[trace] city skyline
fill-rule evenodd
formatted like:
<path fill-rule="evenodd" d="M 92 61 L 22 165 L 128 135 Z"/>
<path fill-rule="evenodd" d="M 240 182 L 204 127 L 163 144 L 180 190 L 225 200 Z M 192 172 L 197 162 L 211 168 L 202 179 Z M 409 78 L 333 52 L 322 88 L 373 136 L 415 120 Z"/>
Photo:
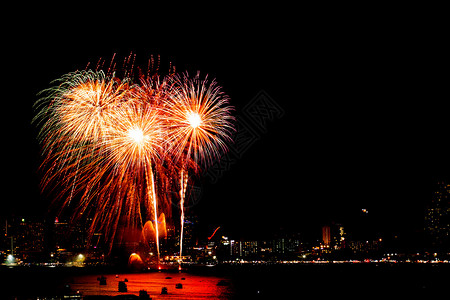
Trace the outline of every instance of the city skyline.
<path fill-rule="evenodd" d="M 197 216 L 187 215 L 184 222 L 185 250 L 184 259 L 189 262 L 212 258 L 221 262 L 237 258 L 270 261 L 274 259 L 295 260 L 304 259 L 313 260 L 322 258 L 345 259 L 378 259 L 390 255 L 386 253 L 395 253 L 404 259 L 414 257 L 428 257 L 432 252 L 434 256 L 447 257 L 450 243 L 450 183 L 438 182 L 435 186 L 434 194 L 424 210 L 424 228 L 419 232 L 411 232 L 406 237 L 402 234 L 392 236 L 388 233 L 375 230 L 379 224 L 371 224 L 374 220 L 369 218 L 370 210 L 361 208 L 358 229 L 334 221 L 322 224 L 318 229 L 311 225 L 301 231 L 280 228 L 256 237 L 233 236 L 223 225 L 206 235 Z M 75 264 L 87 261 L 96 263 L 110 261 L 119 253 L 122 257 L 119 262 L 136 252 L 144 258 L 155 251 L 153 243 L 147 244 L 144 229 L 141 234 L 135 233 L 120 236 L 114 241 L 113 248 L 108 246 L 101 231 L 97 232 L 92 236 L 88 234 L 91 218 L 76 223 L 70 222 L 70 216 L 31 216 L 0 216 L 0 253 L 7 264 L 13 258 L 22 263 L 65 262 Z M 163 260 L 169 260 L 179 255 L 179 242 L 180 228 L 173 224 L 167 226 L 167 233 L 160 241 Z"/>

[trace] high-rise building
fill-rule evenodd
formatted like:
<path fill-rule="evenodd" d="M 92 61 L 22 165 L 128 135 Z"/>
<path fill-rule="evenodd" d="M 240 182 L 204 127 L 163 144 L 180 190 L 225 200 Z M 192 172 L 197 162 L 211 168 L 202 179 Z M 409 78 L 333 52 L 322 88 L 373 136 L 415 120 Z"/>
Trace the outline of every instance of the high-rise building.
<path fill-rule="evenodd" d="M 5 254 L 10 254 L 15 255 L 18 251 L 16 240 L 18 230 L 15 217 L 11 217 L 9 218 L 5 217 L 1 219 L 1 226 L 0 253 Z"/>
<path fill-rule="evenodd" d="M 438 182 L 434 193 L 427 206 L 425 214 L 425 231 L 429 238 L 433 247 L 442 247 L 449 246 L 450 234 L 450 184 L 443 182 Z"/>
<path fill-rule="evenodd" d="M 294 255 L 300 251 L 300 241 L 299 237 L 292 235 L 284 235 L 282 236 L 277 238 L 273 240 L 273 244 L 272 248 L 274 254 L 280 257 L 290 256 Z"/>
<path fill-rule="evenodd" d="M 39 219 L 21 218 L 18 225 L 18 229 L 16 237 L 16 241 L 19 252 L 25 257 L 33 254 L 40 253 L 44 252 L 44 222 Z"/>
<path fill-rule="evenodd" d="M 45 224 L 43 218 L 29 217 L 22 217 L 12 216 L 14 217 L 3 218 L 1 221 L 1 227 L 0 252 L 4 254 L 11 254 L 22 260 L 26 260 L 30 258 L 38 257 L 42 255 L 46 249 L 46 245 Z"/>
<path fill-rule="evenodd" d="M 239 241 L 231 240 L 228 245 L 229 245 L 230 253 L 231 257 L 236 258 L 256 258 L 259 253 L 259 242 L 255 240 L 241 240 Z"/>
<path fill-rule="evenodd" d="M 331 231 L 330 226 L 323 226 L 322 229 L 322 240 L 325 247 L 329 247 L 331 242 Z"/>
<path fill-rule="evenodd" d="M 65 250 L 70 249 L 71 247 L 70 234 L 70 224 L 67 222 L 58 220 L 58 218 L 56 218 L 53 229 L 53 233 L 52 235 L 54 243 L 55 249 L 60 251 L 64 249 Z"/>
<path fill-rule="evenodd" d="M 188 216 L 185 216 L 184 222 L 183 237 L 183 250 L 184 254 L 190 254 L 191 251 L 194 246 L 198 243 L 197 238 L 195 234 L 195 230 L 197 229 L 198 225 L 198 220 L 196 216 L 192 215 Z"/>
<path fill-rule="evenodd" d="M 346 233 L 345 233 L 343 225 L 339 224 L 334 224 L 331 228 L 331 245 L 334 250 L 337 250 L 344 249 L 346 245 L 345 239 Z"/>

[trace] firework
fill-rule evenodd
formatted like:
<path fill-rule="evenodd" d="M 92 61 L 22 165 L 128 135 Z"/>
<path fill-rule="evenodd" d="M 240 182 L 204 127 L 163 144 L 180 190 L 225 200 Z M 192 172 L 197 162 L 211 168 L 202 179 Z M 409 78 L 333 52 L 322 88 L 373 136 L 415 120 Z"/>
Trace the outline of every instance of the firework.
<path fill-rule="evenodd" d="M 81 143 L 88 142 L 94 143 L 100 141 L 104 135 L 106 129 L 109 125 L 111 117 L 115 112 L 115 108 L 123 102 L 126 101 L 129 96 L 131 88 L 127 80 L 123 82 L 116 78 L 109 78 L 101 71 L 96 72 L 92 71 L 77 71 L 63 76 L 59 79 L 54 81 L 54 83 L 61 83 L 54 87 L 41 92 L 44 96 L 34 105 L 40 110 L 34 120 L 44 120 L 46 121 L 41 130 L 39 136 L 47 146 L 64 146 L 67 140 L 77 141 Z M 56 137 L 60 136 L 62 141 Z"/>
<path fill-rule="evenodd" d="M 159 123 L 160 119 L 157 109 L 149 103 L 144 103 L 132 100 L 118 108 L 114 116 L 105 145 L 109 152 L 108 163 L 112 164 L 113 174 L 117 174 L 113 182 L 119 182 L 123 188 L 129 189 L 125 198 L 127 202 L 126 207 L 135 209 L 135 211 L 130 209 L 125 213 L 128 219 L 133 220 L 137 216 L 141 218 L 142 214 L 140 211 L 142 204 L 147 211 L 152 211 L 153 218 L 157 221 L 158 207 L 154 177 L 154 165 L 158 163 L 159 156 L 162 151 L 161 147 L 163 138 L 162 128 Z M 159 255 L 159 246 L 158 235 L 156 235 L 156 242 L 157 252 Z M 158 232 L 158 222 L 155 221 L 155 231 Z M 138 189 L 143 186 L 142 190 Z"/>
<path fill-rule="evenodd" d="M 43 162 L 42 167 L 45 171 L 42 182 L 43 189 L 56 190 L 59 207 L 73 210 L 73 222 L 84 216 L 92 218 L 90 233 L 102 231 L 111 248 L 119 228 L 141 228 L 143 241 L 155 241 L 158 261 L 159 257 L 159 237 L 166 237 L 166 216 L 170 215 L 170 206 L 168 196 L 173 186 L 178 186 L 181 208 L 180 258 L 182 253 L 184 206 L 189 171 L 196 173 L 203 166 L 207 166 L 220 157 L 224 151 L 233 131 L 231 111 L 228 98 L 214 80 L 201 79 L 198 73 L 193 79 L 186 74 L 179 76 L 172 75 L 161 78 L 157 76 L 142 78 L 134 85 L 130 79 L 119 80 L 109 69 L 107 76 L 101 71 L 87 71 L 72 72 L 55 81 L 55 86 L 42 92 L 43 97 L 36 102 L 37 113 L 33 121 L 41 127 L 38 137 L 42 144 Z"/>
<path fill-rule="evenodd" d="M 176 161 L 182 164 L 186 164 L 188 159 L 192 159 L 196 165 L 209 165 L 214 161 L 220 159 L 222 153 L 227 152 L 227 142 L 231 140 L 231 135 L 233 128 L 231 113 L 233 109 L 229 104 L 229 98 L 221 91 L 221 87 L 217 84 L 215 80 L 209 82 L 207 78 L 201 79 L 199 72 L 193 79 L 187 73 L 182 76 L 176 76 L 172 79 L 173 85 L 170 96 L 164 104 L 163 110 L 165 114 L 168 140 L 168 150 Z"/>
<path fill-rule="evenodd" d="M 214 80 L 209 82 L 207 78 L 201 79 L 199 72 L 193 79 L 186 73 L 182 76 L 174 76 L 172 80 L 173 84 L 170 95 L 166 100 L 163 107 L 166 123 L 168 142 L 168 152 L 180 166 L 180 198 L 181 220 L 180 249 L 180 260 L 182 256 L 184 218 L 184 205 L 188 176 L 189 161 L 193 161 L 194 171 L 202 164 L 207 165 L 213 161 L 220 158 L 222 152 L 227 151 L 226 142 L 231 140 L 231 133 L 233 129 L 231 112 L 233 108 L 228 105 L 228 98 Z"/>
<path fill-rule="evenodd" d="M 44 165 L 51 165 L 44 177 L 43 183 L 46 185 L 58 179 L 64 182 L 75 182 L 79 174 L 79 170 L 90 164 L 92 159 L 97 156 L 98 144 L 104 137 L 112 116 L 116 111 L 116 107 L 128 97 L 130 86 L 126 80 L 122 82 L 116 78 L 108 78 L 102 71 L 96 72 L 90 71 L 68 73 L 52 83 L 59 83 L 55 86 L 40 93 L 44 96 L 34 105 L 38 111 L 33 121 L 43 125 L 38 137 L 43 145 L 43 153 L 46 160 Z M 69 189 L 73 192 L 75 187 L 72 183 Z M 69 201 L 72 197 L 72 192 Z"/>

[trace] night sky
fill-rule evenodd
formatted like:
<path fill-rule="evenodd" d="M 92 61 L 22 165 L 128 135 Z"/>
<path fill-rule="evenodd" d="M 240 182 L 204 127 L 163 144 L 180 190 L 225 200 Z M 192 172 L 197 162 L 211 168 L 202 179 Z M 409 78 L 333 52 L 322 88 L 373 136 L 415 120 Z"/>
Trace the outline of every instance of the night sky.
<path fill-rule="evenodd" d="M 262 91 L 280 109 L 280 114 L 267 121 L 255 140 L 227 169 L 215 183 L 205 176 L 195 184 L 201 191 L 198 201 L 189 211 L 198 215 L 206 231 L 222 226 L 223 232 L 238 237 L 263 237 L 267 231 L 287 230 L 320 233 L 320 226 L 334 221 L 357 229 L 362 207 L 368 209 L 372 228 L 386 235 L 423 229 L 424 208 L 432 194 L 434 182 L 450 177 L 448 103 L 448 59 L 444 61 L 444 43 L 439 32 L 439 20 L 412 23 L 365 15 L 350 18 L 325 16 L 319 13 L 314 18 L 305 13 L 283 19 L 283 12 L 266 9 L 241 11 L 237 14 L 187 16 L 167 14 L 167 18 L 155 18 L 155 13 L 124 18 L 117 12 L 83 14 L 80 20 L 62 14 L 34 11 L 20 17 L 20 25 L 9 26 L 2 43 L 2 109 L 3 147 L 2 214 L 45 214 L 50 200 L 40 196 L 38 168 L 40 161 L 36 130 L 31 124 L 36 93 L 49 86 L 50 81 L 68 72 L 84 69 L 89 61 L 93 65 L 101 58 L 109 61 L 115 52 L 118 59 L 135 52 L 138 65 L 145 68 L 150 55 L 161 55 L 160 70 L 167 70 L 170 61 L 180 71 L 201 72 L 217 79 L 230 98 L 238 118 L 244 115 L 243 108 Z"/>

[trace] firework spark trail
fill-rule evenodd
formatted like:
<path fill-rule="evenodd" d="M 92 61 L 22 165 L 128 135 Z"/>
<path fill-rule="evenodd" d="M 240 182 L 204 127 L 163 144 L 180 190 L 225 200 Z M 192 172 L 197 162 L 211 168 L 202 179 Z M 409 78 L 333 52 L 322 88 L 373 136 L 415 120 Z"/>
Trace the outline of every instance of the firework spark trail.
<path fill-rule="evenodd" d="M 184 171 L 182 168 L 180 176 L 180 208 L 181 212 L 180 219 L 181 224 L 180 235 L 180 247 L 179 260 L 181 263 L 182 259 L 183 244 L 184 226 L 184 217 L 185 219 L 184 210 L 184 204 L 186 192 L 187 182 L 188 179 L 187 174 L 185 176 Z"/>
<path fill-rule="evenodd" d="M 182 77 L 178 76 L 171 77 L 173 84 L 170 96 L 164 104 L 164 110 L 167 123 L 168 139 L 168 151 L 181 166 L 180 177 L 180 205 L 181 213 L 180 220 L 181 224 L 180 243 L 180 262 L 182 258 L 183 233 L 184 225 L 184 204 L 186 192 L 188 173 L 188 162 L 192 159 L 195 172 L 200 164 L 208 165 L 215 159 L 220 158 L 222 152 L 227 150 L 225 142 L 231 140 L 231 134 L 233 127 L 231 123 L 233 119 L 230 113 L 233 108 L 228 105 L 228 98 L 214 80 L 209 83 L 207 78 L 201 80 L 199 72 L 192 80 L 186 72 Z"/>
<path fill-rule="evenodd" d="M 153 205 L 153 213 L 155 228 L 155 237 L 157 256 L 157 262 L 159 263 L 160 258 L 159 241 L 159 231 L 158 216 L 157 205 L 157 201 L 154 184 L 151 184 L 151 197 Z M 151 166 L 150 169 L 150 174 L 149 174 L 153 179 L 153 173 L 151 170 Z"/>
<path fill-rule="evenodd" d="M 137 204 L 131 206 L 139 207 L 139 203 L 144 203 L 147 209 L 152 212 L 154 221 L 156 246 L 159 261 L 158 212 L 158 200 L 156 194 L 153 165 L 158 163 L 163 150 L 162 146 L 164 137 L 159 114 L 157 109 L 149 103 L 144 103 L 136 101 L 131 101 L 118 109 L 117 118 L 113 123 L 111 130 L 111 136 L 108 140 L 108 146 L 111 151 L 111 161 L 116 169 L 133 174 L 134 187 L 142 184 L 146 184 L 146 194 L 141 196 L 141 199 L 134 199 L 135 197 L 130 196 L 131 200 Z M 140 182 L 143 177 L 145 182 Z"/>

